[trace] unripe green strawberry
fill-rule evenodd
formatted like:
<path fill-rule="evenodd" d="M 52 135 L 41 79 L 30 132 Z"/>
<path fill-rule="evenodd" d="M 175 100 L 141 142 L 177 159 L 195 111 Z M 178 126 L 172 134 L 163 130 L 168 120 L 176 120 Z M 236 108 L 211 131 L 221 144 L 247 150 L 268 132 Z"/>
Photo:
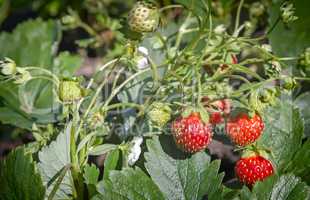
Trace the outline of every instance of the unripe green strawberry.
<path fill-rule="evenodd" d="M 134 6 L 130 12 L 128 18 L 128 24 L 131 30 L 142 33 L 145 32 L 152 32 L 156 30 L 159 24 L 160 15 L 157 6 L 151 3 L 142 1 L 138 1 Z"/>
<path fill-rule="evenodd" d="M 244 113 L 240 113 L 235 117 L 233 117 L 229 119 L 227 124 L 226 125 L 226 130 L 228 135 L 234 143 L 240 146 L 245 146 L 252 143 L 256 141 L 262 133 L 264 128 L 264 124 L 261 118 L 258 114 L 255 114 L 252 118 L 248 116 L 248 115 Z"/>
<path fill-rule="evenodd" d="M 268 160 L 261 156 L 257 155 L 253 155 L 253 156 L 241 158 L 236 164 L 235 168 L 235 172 L 240 182 L 244 183 L 249 186 L 253 186 L 257 181 L 261 181 L 263 180 L 274 173 L 274 169 L 272 163 Z"/>
<path fill-rule="evenodd" d="M 159 102 L 155 102 L 151 104 L 148 113 L 147 111 L 147 115 L 150 121 L 156 125 L 160 127 L 162 127 L 170 120 L 171 114 L 171 110 L 169 106 L 163 103 Z"/>
<path fill-rule="evenodd" d="M 82 98 L 83 96 L 83 91 L 79 84 L 79 82 L 71 80 L 62 80 L 59 86 L 59 98 L 63 103 L 68 104 L 72 103 Z"/>
<path fill-rule="evenodd" d="M 189 115 L 190 116 L 185 117 L 181 117 L 175 120 L 172 125 L 172 133 L 176 143 L 179 148 L 186 152 L 193 153 L 203 150 L 204 150 L 211 141 L 212 133 L 212 128 L 210 124 L 208 123 L 204 123 L 201 118 L 199 113 L 195 112 L 194 112 Z"/>

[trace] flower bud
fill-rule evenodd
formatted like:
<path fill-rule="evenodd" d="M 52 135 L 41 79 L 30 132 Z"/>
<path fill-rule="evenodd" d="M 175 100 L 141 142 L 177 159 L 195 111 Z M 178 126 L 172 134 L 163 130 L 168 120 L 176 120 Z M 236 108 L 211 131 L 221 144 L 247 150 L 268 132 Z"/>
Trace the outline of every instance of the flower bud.
<path fill-rule="evenodd" d="M 223 24 L 219 24 L 221 25 L 216 26 L 214 30 L 215 33 L 217 34 L 221 34 L 225 33 L 226 29 L 226 28 Z"/>
<path fill-rule="evenodd" d="M 272 49 L 271 45 L 267 44 L 263 44 L 262 43 L 261 48 L 268 52 L 272 52 Z"/>
<path fill-rule="evenodd" d="M 139 48 L 138 46 L 138 51 L 136 53 L 134 58 L 134 62 L 136 65 L 138 69 L 142 70 L 149 67 L 149 62 L 147 57 L 148 55 L 148 49 L 144 48 L 146 47 L 141 46 Z"/>
<path fill-rule="evenodd" d="M 282 70 L 280 63 L 277 61 L 272 61 L 269 63 L 264 65 L 265 73 L 268 77 L 278 77 L 280 74 Z"/>
<path fill-rule="evenodd" d="M 89 128 L 94 130 L 100 128 L 104 126 L 104 118 L 103 114 L 100 113 L 100 112 L 96 112 L 92 114 L 90 118 L 88 118 Z"/>
<path fill-rule="evenodd" d="M 287 24 L 298 19 L 298 17 L 294 15 L 295 11 L 295 9 L 292 3 L 285 2 L 285 4 L 284 2 L 280 8 L 282 20 L 285 24 Z"/>
<path fill-rule="evenodd" d="M 305 72 L 309 72 L 310 70 L 310 47 L 308 48 L 304 51 L 300 57 L 299 61 L 298 62 L 298 67 L 302 69 Z"/>
<path fill-rule="evenodd" d="M 17 72 L 15 78 L 14 76 L 15 80 L 14 83 L 17 84 L 23 84 L 29 81 L 29 79 L 30 81 L 32 77 L 29 71 L 27 71 L 22 68 L 16 68 Z"/>
<path fill-rule="evenodd" d="M 250 11 L 250 16 L 253 17 L 259 17 L 264 14 L 265 9 L 263 4 L 259 2 L 256 2 L 252 4 L 249 11 Z"/>
<path fill-rule="evenodd" d="M 296 80 L 292 77 L 286 77 L 283 81 L 282 87 L 287 90 L 293 90 L 297 85 L 297 84 Z"/>
<path fill-rule="evenodd" d="M 5 58 L 4 61 L 0 61 L 0 66 L 1 74 L 6 76 L 13 75 L 15 74 L 17 70 L 16 69 L 16 65 L 14 61 L 9 58 Z"/>
<path fill-rule="evenodd" d="M 65 25 L 67 25 L 71 26 L 76 24 L 76 20 L 73 16 L 69 15 L 67 15 L 61 18 L 61 22 Z"/>

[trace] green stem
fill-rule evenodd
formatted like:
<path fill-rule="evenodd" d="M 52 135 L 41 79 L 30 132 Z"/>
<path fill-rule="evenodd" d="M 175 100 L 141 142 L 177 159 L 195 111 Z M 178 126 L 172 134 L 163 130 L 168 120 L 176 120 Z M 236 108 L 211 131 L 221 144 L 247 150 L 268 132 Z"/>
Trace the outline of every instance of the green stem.
<path fill-rule="evenodd" d="M 240 19 L 241 10 L 244 2 L 244 0 L 241 0 L 238 7 L 236 18 L 234 32 L 234 34 L 232 35 L 236 36 L 238 35 L 236 35 L 238 30 Z"/>
<path fill-rule="evenodd" d="M 70 133 L 70 154 L 72 166 L 71 170 L 74 186 L 76 197 L 76 199 L 81 200 L 83 199 L 84 188 L 83 184 L 83 180 L 81 180 L 80 171 L 76 149 L 75 134 L 75 128 L 74 128 L 76 124 L 74 123 L 71 128 Z"/>
<path fill-rule="evenodd" d="M 279 15 L 275 22 L 267 31 L 266 35 L 269 35 L 274 29 L 280 21 L 281 20 L 281 16 Z"/>
<path fill-rule="evenodd" d="M 224 77 L 227 77 L 241 80 L 245 82 L 246 83 L 252 83 L 250 81 L 243 77 L 239 75 L 224 75 Z"/>
<path fill-rule="evenodd" d="M 2 2 L 2 6 L 0 8 L 0 28 L 1 26 L 1 25 L 6 18 L 9 14 L 10 8 L 10 0 L 5 0 L 3 1 Z"/>
<path fill-rule="evenodd" d="M 29 82 L 30 80 L 37 79 L 42 79 L 47 80 L 55 84 L 56 84 L 56 87 L 58 83 L 55 81 L 55 79 L 44 76 L 31 76 L 31 79 L 26 82 Z"/>
<path fill-rule="evenodd" d="M 310 81 L 310 77 L 294 77 L 294 79 L 299 80 Z"/>
<path fill-rule="evenodd" d="M 63 180 L 67 172 L 71 167 L 71 165 L 69 164 L 65 166 L 64 166 L 57 175 L 58 175 L 58 178 L 53 188 L 48 197 L 48 200 L 53 200 L 54 197 L 56 193 L 59 188 L 59 187 Z"/>
<path fill-rule="evenodd" d="M 161 42 L 164 46 L 164 48 L 166 52 L 166 57 L 169 61 L 170 59 L 170 57 L 168 52 L 169 50 L 169 46 L 168 48 L 167 43 L 165 39 L 161 34 L 162 33 L 157 32 L 156 31 L 155 36 L 157 36 Z"/>
<path fill-rule="evenodd" d="M 142 70 L 128 78 L 128 79 L 121 84 L 114 90 L 112 92 L 108 99 L 105 102 L 104 107 L 106 107 L 110 102 L 126 84 L 127 84 L 138 76 L 150 70 L 149 68 Z"/>
<path fill-rule="evenodd" d="M 157 67 L 153 60 L 152 60 L 150 56 L 147 56 L 148 60 L 150 63 L 151 68 L 152 70 L 153 76 L 153 80 L 154 84 L 153 87 L 153 91 L 157 89 L 159 84 L 159 77 Z"/>
<path fill-rule="evenodd" d="M 170 5 L 163 7 L 159 9 L 159 12 L 162 12 L 168 9 L 180 8 L 184 8 L 183 7 L 182 5 Z"/>
<path fill-rule="evenodd" d="M 106 83 L 107 83 L 112 72 L 112 69 L 107 76 L 107 77 L 99 86 L 96 90 L 96 91 L 88 107 L 83 116 L 83 119 L 85 119 L 88 115 L 90 111 L 101 91 L 101 90 Z M 114 68 L 118 62 L 119 62 L 121 58 L 119 58 L 114 60 L 113 60 L 107 63 L 107 64 L 100 68 L 100 71 L 102 71 L 108 67 L 109 66 L 113 64 L 112 68 Z"/>
<path fill-rule="evenodd" d="M 112 86 L 112 90 L 111 88 L 112 92 L 115 88 L 121 74 L 123 73 L 124 69 L 120 69 L 122 70 L 119 70 L 114 78 L 114 79 Z"/>
<path fill-rule="evenodd" d="M 108 111 L 116 108 L 123 107 L 129 107 L 136 108 L 140 110 L 143 110 L 143 105 L 141 105 L 134 103 L 124 102 L 126 103 L 118 103 L 108 106 L 104 107 L 102 110 L 102 112 Z"/>
<path fill-rule="evenodd" d="M 53 78 L 57 84 L 58 85 L 59 85 L 59 81 L 60 82 L 58 77 L 50 71 L 46 69 L 37 67 L 33 67 L 29 66 L 30 67 L 25 67 L 22 69 L 29 70 L 36 70 L 41 71 L 47 74 Z"/>
<path fill-rule="evenodd" d="M 182 38 L 184 34 L 184 31 L 189 24 L 188 24 L 191 17 L 191 12 L 189 12 L 184 22 L 180 27 L 178 33 L 176 37 L 175 48 L 176 50 L 179 49 L 180 43 L 181 45 Z"/>

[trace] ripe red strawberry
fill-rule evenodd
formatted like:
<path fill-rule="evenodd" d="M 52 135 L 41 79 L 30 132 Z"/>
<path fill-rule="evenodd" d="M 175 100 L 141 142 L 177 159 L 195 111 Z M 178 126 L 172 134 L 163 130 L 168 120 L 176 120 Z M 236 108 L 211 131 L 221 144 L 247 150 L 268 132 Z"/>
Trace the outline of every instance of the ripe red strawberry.
<path fill-rule="evenodd" d="M 226 125 L 226 129 L 227 133 L 231 139 L 234 143 L 240 146 L 245 146 L 252 143 L 256 141 L 262 133 L 262 132 L 264 128 L 264 124 L 261 118 L 258 114 L 255 114 L 251 119 L 247 114 L 243 113 L 240 113 L 240 114 L 233 118 L 229 119 L 227 124 Z"/>
<path fill-rule="evenodd" d="M 181 117 L 174 121 L 172 125 L 172 133 L 176 143 L 179 148 L 186 152 L 193 153 L 200 151 L 206 148 L 209 143 L 211 142 L 212 132 L 212 128 L 210 124 L 205 124 L 202 120 L 199 113 L 193 112 L 187 117 Z"/>
<path fill-rule="evenodd" d="M 258 155 L 255 155 L 250 157 L 242 158 L 237 162 L 235 168 L 235 172 L 240 181 L 240 182 L 244 183 L 249 186 L 253 186 L 257 181 L 259 181 L 263 180 L 274 173 L 274 170 L 271 162 L 263 157 Z"/>
<path fill-rule="evenodd" d="M 209 112 L 209 122 L 214 125 L 219 124 L 224 122 L 224 117 L 228 115 L 230 112 L 231 108 L 231 104 L 229 99 L 224 99 L 215 101 L 209 104 L 208 103 L 209 99 L 208 97 L 204 97 L 203 99 L 202 97 L 202 101 L 205 105 L 206 110 Z M 215 108 L 215 109 L 210 108 L 209 106 L 211 106 Z M 213 111 L 216 110 L 218 111 Z"/>

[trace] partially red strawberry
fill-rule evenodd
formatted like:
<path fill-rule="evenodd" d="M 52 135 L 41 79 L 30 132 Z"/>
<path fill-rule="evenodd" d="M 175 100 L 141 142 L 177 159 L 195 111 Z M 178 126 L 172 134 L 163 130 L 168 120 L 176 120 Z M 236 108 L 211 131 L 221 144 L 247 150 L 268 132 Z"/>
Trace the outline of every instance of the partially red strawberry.
<path fill-rule="evenodd" d="M 219 124 L 224 122 L 224 117 L 228 115 L 230 113 L 231 109 L 231 103 L 229 99 L 225 99 L 219 100 L 209 103 L 208 104 L 209 99 L 208 97 L 204 97 L 203 99 L 202 97 L 202 102 L 209 113 L 209 122 L 214 125 Z"/>
<path fill-rule="evenodd" d="M 244 183 L 249 186 L 253 186 L 257 181 L 261 181 L 263 180 L 274 173 L 274 169 L 272 163 L 268 160 L 263 157 L 258 155 L 242 158 L 236 163 L 235 170 L 235 172 L 240 182 Z"/>
<path fill-rule="evenodd" d="M 199 113 L 195 112 L 193 112 L 187 117 L 181 117 L 175 120 L 172 125 L 172 133 L 176 143 L 179 148 L 186 152 L 193 153 L 200 151 L 206 148 L 209 143 L 211 142 L 212 132 L 212 128 L 210 124 L 206 123 L 203 122 L 201 118 Z"/>
<path fill-rule="evenodd" d="M 236 55 L 235 54 L 231 54 L 231 57 L 227 60 L 231 60 L 229 61 L 233 64 L 238 64 L 238 59 Z M 220 68 L 222 71 L 228 68 L 229 66 L 225 64 L 221 64 L 220 67 Z"/>
<path fill-rule="evenodd" d="M 233 64 L 237 64 L 238 62 L 237 56 L 233 54 L 231 55 L 232 61 Z"/>
<path fill-rule="evenodd" d="M 227 133 L 231 139 L 234 143 L 240 146 L 245 146 L 252 143 L 256 141 L 262 133 L 264 128 L 264 123 L 261 117 L 257 114 L 255 114 L 251 119 L 248 115 L 244 113 L 240 113 L 235 117 L 229 119 L 227 124 L 226 125 L 226 129 Z"/>

